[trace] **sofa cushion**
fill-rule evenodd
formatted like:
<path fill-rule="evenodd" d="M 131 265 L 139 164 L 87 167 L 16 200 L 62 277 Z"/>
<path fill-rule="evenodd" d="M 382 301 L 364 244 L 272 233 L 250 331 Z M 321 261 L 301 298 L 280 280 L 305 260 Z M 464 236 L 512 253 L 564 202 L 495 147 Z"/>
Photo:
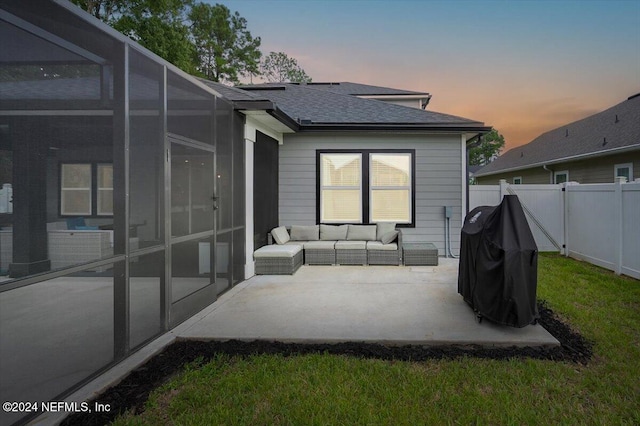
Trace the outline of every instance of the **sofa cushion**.
<path fill-rule="evenodd" d="M 388 244 L 396 240 L 397 237 L 399 233 L 396 230 L 385 233 L 379 241 L 383 244 Z"/>
<path fill-rule="evenodd" d="M 254 258 L 292 258 L 303 249 L 298 245 L 268 245 L 262 247 L 254 252 Z"/>
<path fill-rule="evenodd" d="M 304 249 L 312 249 L 329 250 L 333 250 L 335 245 L 336 241 L 310 241 L 304 243 Z"/>
<path fill-rule="evenodd" d="M 365 241 L 337 241 L 335 244 L 335 249 L 338 250 L 365 250 L 367 242 Z"/>
<path fill-rule="evenodd" d="M 376 240 L 376 225 L 349 225 L 347 237 L 347 240 L 352 241 L 372 241 Z"/>
<path fill-rule="evenodd" d="M 396 243 L 384 244 L 382 242 L 378 241 L 370 241 L 368 242 L 367 243 L 367 250 L 372 250 L 393 251 L 397 251 L 398 247 Z"/>
<path fill-rule="evenodd" d="M 290 237 L 286 227 L 282 226 L 275 228 L 271 231 L 271 233 L 276 243 L 280 245 L 285 244 L 290 240 Z"/>
<path fill-rule="evenodd" d="M 290 234 L 291 240 L 298 241 L 302 240 L 315 241 L 319 240 L 319 225 L 304 226 L 296 225 L 291 226 L 291 232 Z"/>
<path fill-rule="evenodd" d="M 377 226 L 376 236 L 376 240 L 381 241 L 383 236 L 388 233 L 394 231 L 396 227 L 396 223 L 379 223 L 375 226 Z"/>
<path fill-rule="evenodd" d="M 334 225 L 328 225 L 320 224 L 320 240 L 346 240 L 348 231 L 348 225 L 342 225 L 338 226 Z"/>

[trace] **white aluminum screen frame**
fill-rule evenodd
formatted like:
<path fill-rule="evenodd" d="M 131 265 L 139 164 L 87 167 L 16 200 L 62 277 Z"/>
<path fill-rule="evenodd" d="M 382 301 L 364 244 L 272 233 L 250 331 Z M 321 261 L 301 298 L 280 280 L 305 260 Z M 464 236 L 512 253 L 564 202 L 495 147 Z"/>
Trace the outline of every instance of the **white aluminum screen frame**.
<path fill-rule="evenodd" d="M 320 183 L 320 223 L 362 223 L 362 189 L 363 181 L 362 176 L 363 172 L 362 167 L 362 153 L 352 152 L 347 153 L 320 153 L 319 175 Z M 359 168 L 358 172 L 359 180 L 359 185 L 342 186 L 330 185 L 324 185 L 324 177 L 323 173 L 324 169 L 324 158 L 329 156 L 334 157 L 357 157 L 359 161 Z M 357 190 L 359 195 L 357 204 L 358 208 L 357 218 L 345 218 L 331 219 L 329 220 L 324 217 L 325 212 L 324 205 L 324 194 L 326 190 L 347 190 L 352 191 Z"/>
<path fill-rule="evenodd" d="M 396 152 L 387 152 L 383 153 L 369 153 L 369 223 L 378 223 L 387 222 L 403 224 L 408 224 L 412 223 L 412 178 L 413 174 L 412 169 L 412 153 Z M 374 186 L 374 173 L 375 169 L 373 165 L 374 156 L 407 157 L 407 170 L 408 180 L 406 185 L 390 186 Z M 407 208 L 406 213 L 407 215 L 405 219 L 399 217 L 382 220 L 376 220 L 374 217 L 373 198 L 373 192 L 377 190 L 385 190 L 390 191 L 399 190 L 408 192 Z"/>

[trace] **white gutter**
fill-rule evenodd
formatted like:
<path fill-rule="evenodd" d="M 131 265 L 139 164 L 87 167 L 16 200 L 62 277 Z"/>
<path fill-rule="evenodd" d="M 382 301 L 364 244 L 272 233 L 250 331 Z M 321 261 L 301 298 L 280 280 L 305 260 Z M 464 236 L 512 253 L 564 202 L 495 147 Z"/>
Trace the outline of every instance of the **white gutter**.
<path fill-rule="evenodd" d="M 545 161 L 504 169 L 479 174 L 475 174 L 475 177 L 481 177 L 527 169 L 535 167 L 544 166 L 575 160 L 583 159 L 605 155 L 620 153 L 640 149 L 640 143 L 633 145 L 617 148 L 576 155 Z"/>

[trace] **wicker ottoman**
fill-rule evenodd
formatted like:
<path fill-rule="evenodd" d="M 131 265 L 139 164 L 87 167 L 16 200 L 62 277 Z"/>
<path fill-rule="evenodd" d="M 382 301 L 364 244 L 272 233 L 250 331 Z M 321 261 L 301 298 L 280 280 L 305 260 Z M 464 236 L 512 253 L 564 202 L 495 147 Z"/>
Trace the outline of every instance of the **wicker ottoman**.
<path fill-rule="evenodd" d="M 334 265 L 336 262 L 336 254 L 334 246 L 337 241 L 311 241 L 304 243 L 304 250 L 305 264 L 326 265 Z"/>
<path fill-rule="evenodd" d="M 430 243 L 403 243 L 403 253 L 404 263 L 407 267 L 411 265 L 415 266 L 419 265 L 436 266 L 438 265 L 438 251 L 434 244 Z"/>
<path fill-rule="evenodd" d="M 367 258 L 366 241 L 338 241 L 335 243 L 336 255 L 336 263 L 342 265 L 367 265 Z"/>
<path fill-rule="evenodd" d="M 303 262 L 303 251 L 301 246 L 297 245 L 267 245 L 259 249 L 254 252 L 255 266 L 255 273 L 258 275 L 292 275 L 299 269 Z"/>

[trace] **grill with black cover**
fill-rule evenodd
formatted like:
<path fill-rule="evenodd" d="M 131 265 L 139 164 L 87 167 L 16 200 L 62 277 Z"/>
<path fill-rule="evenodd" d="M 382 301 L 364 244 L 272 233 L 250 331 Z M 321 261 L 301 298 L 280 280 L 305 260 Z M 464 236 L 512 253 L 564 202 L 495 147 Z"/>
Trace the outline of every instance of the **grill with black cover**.
<path fill-rule="evenodd" d="M 537 267 L 538 249 L 517 195 L 506 195 L 499 206 L 479 206 L 467 214 L 461 233 L 461 248 L 459 264 L 458 291 L 478 315 L 478 319 L 486 318 L 496 323 L 517 327 L 523 327 L 536 322 L 539 317 L 537 309 L 536 295 L 537 289 Z"/>

